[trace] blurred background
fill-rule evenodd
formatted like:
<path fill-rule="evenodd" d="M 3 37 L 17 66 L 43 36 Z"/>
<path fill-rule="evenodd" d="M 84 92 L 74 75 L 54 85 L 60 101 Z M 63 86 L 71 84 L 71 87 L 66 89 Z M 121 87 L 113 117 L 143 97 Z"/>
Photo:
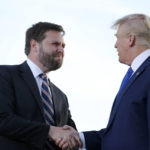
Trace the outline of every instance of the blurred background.
<path fill-rule="evenodd" d="M 64 38 L 66 44 L 64 61 L 63 65 L 59 70 L 49 73 L 50 80 L 66 93 L 68 98 L 73 119 L 75 120 L 77 127 L 79 131 L 92 130 L 98 130 L 106 126 L 108 121 L 113 101 L 118 90 L 122 79 L 128 67 L 119 63 L 117 52 L 114 46 L 116 39 L 114 35 L 116 31 L 110 28 L 114 21 L 119 18 L 132 13 L 142 13 L 150 15 L 149 1 L 147 0 L 105 0 L 5 0 L 1 0 L 0 11 L 0 64 L 10 64 L 10 65 L 22 63 L 26 58 L 24 53 L 25 37 L 25 32 L 31 25 L 41 21 L 46 21 L 62 25 L 67 33 Z"/>

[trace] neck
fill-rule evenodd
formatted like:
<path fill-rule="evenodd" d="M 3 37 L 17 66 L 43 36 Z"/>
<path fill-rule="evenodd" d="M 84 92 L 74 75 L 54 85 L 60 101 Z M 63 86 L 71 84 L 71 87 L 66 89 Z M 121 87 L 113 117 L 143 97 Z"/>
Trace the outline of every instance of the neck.
<path fill-rule="evenodd" d="M 48 73 L 50 71 L 45 67 L 38 61 L 36 60 L 38 59 L 31 57 L 29 54 L 28 58 L 35 64 L 44 72 L 42 73 Z"/>
<path fill-rule="evenodd" d="M 130 54 L 130 58 L 126 64 L 130 66 L 135 58 L 147 49 L 146 47 L 137 46 L 129 52 L 132 52 Z"/>

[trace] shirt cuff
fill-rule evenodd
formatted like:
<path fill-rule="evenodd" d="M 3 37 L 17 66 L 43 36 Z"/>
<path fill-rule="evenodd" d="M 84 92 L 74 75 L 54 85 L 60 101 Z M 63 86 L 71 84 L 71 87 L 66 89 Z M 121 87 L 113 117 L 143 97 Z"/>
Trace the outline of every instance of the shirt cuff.
<path fill-rule="evenodd" d="M 79 136 L 82 142 L 82 148 L 79 148 L 79 150 L 86 150 L 85 138 L 83 133 L 81 132 L 79 132 Z"/>

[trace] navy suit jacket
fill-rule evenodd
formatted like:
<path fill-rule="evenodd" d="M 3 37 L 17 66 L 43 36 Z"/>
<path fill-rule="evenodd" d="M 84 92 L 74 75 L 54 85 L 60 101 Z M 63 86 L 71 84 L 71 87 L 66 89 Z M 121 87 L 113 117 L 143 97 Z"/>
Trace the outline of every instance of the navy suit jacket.
<path fill-rule="evenodd" d="M 90 131 L 84 132 L 87 150 L 150 150 L 150 58 L 149 56 L 133 75 L 123 89 L 118 97 L 117 104 L 118 106 L 111 116 L 108 124 L 107 128 L 104 129 L 99 131 Z"/>
<path fill-rule="evenodd" d="M 0 66 L 0 149 L 5 150 L 43 150 L 46 141 L 48 137 L 49 126 L 45 124 L 44 114 L 43 110 L 42 103 L 38 87 L 30 69 L 26 62 L 22 63 L 24 64 L 19 65 L 5 66 Z M 54 103 L 55 119 L 56 126 L 62 126 L 66 124 L 70 125 L 74 128 L 76 128 L 74 123 L 71 117 L 70 112 L 68 108 L 68 102 L 65 94 L 52 83 L 50 81 L 50 86 L 52 94 L 52 98 Z M 51 142 L 51 150 L 59 149 L 55 144 Z"/>

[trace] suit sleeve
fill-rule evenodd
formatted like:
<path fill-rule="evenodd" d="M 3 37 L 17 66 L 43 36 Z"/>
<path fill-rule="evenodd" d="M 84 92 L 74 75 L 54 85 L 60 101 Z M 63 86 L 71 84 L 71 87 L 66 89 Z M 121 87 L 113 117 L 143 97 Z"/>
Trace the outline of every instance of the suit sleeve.
<path fill-rule="evenodd" d="M 1 75 L 0 77 L 0 136 L 7 137 L 13 140 L 19 141 L 28 144 L 30 144 L 35 147 L 39 149 L 42 149 L 45 143 L 49 129 L 49 126 L 46 125 L 41 123 L 35 122 L 30 121 L 20 117 L 15 113 L 15 96 L 12 90 L 11 84 L 9 83 L 7 79 L 4 79 Z"/>
<path fill-rule="evenodd" d="M 69 106 L 68 101 L 66 96 L 66 99 L 68 107 L 68 120 L 67 125 L 71 126 L 72 127 L 76 130 L 77 130 L 75 123 L 72 118 L 71 113 L 69 109 Z"/>
<path fill-rule="evenodd" d="M 150 138 L 150 88 L 148 92 L 147 105 L 147 111 L 148 125 L 148 138 Z M 148 140 L 148 150 L 150 150 L 150 140 Z"/>
<path fill-rule="evenodd" d="M 86 149 L 89 150 L 101 150 L 101 143 L 103 134 L 105 130 L 106 129 L 103 129 L 99 131 L 87 131 L 82 133 L 84 133 L 85 141 Z"/>

